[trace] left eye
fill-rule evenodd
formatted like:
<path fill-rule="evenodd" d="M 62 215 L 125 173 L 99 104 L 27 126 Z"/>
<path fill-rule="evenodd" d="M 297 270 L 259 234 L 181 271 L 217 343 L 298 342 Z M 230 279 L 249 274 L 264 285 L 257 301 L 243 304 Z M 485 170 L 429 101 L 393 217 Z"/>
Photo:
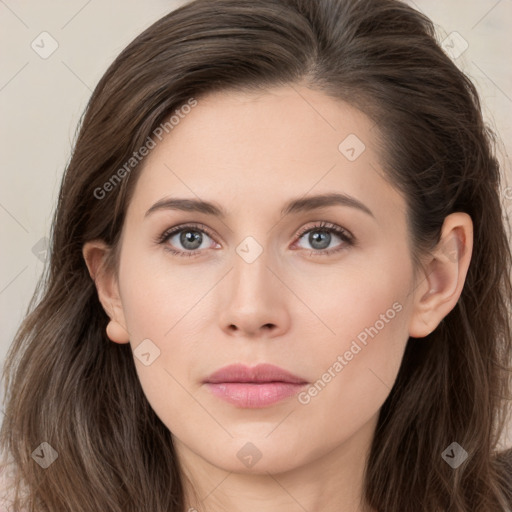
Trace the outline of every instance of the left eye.
<path fill-rule="evenodd" d="M 325 223 L 302 231 L 297 235 L 300 241 L 307 235 L 307 241 L 314 250 L 313 253 L 322 254 L 335 252 L 344 248 L 345 246 L 353 244 L 353 238 L 344 229 L 337 226 Z M 334 241 L 337 237 L 342 243 L 337 245 L 335 248 L 329 247 L 332 241 L 334 236 Z M 308 249 L 308 247 L 305 247 L 298 244 L 301 248 Z"/>

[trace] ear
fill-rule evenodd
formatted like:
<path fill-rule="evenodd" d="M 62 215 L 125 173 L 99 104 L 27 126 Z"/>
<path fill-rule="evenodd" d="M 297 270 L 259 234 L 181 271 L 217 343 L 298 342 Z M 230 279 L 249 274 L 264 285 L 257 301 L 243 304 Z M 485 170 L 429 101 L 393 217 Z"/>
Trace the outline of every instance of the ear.
<path fill-rule="evenodd" d="M 107 264 L 112 248 L 104 242 L 100 240 L 95 240 L 85 243 L 82 249 L 82 253 L 91 277 L 95 284 L 100 302 L 110 319 L 107 329 L 107 334 L 110 339 L 117 343 L 129 343 L 129 334 L 126 328 L 126 323 L 117 281 L 114 270 Z"/>
<path fill-rule="evenodd" d="M 471 259 L 473 243 L 473 224 L 470 216 L 462 212 L 455 212 L 446 217 L 441 232 L 441 238 L 433 253 L 429 256 L 423 271 L 419 275 L 415 284 L 414 295 L 414 309 L 410 320 L 409 335 L 416 338 L 425 337 L 433 331 L 443 319 L 455 306 L 461 294 Z"/>

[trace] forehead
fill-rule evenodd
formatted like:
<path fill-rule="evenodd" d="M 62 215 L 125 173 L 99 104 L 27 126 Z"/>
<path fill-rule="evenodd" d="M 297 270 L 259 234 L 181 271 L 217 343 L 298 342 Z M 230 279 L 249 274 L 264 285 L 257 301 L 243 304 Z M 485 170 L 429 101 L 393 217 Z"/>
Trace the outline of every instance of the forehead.
<path fill-rule="evenodd" d="M 398 192 L 383 179 L 380 159 L 376 147 L 376 135 L 373 122 L 361 112 L 348 104 L 304 87 L 294 85 L 280 87 L 257 93 L 223 91 L 210 94 L 197 100 L 197 105 L 180 116 L 180 120 L 146 157 L 133 199 L 140 208 L 149 208 L 153 202 L 164 196 L 193 197 L 224 203 L 224 209 L 236 215 L 240 210 L 258 212 L 265 203 L 281 208 L 283 199 L 336 191 L 346 193 L 373 205 L 373 209 L 384 211 L 394 204 L 403 213 L 404 203 Z"/>

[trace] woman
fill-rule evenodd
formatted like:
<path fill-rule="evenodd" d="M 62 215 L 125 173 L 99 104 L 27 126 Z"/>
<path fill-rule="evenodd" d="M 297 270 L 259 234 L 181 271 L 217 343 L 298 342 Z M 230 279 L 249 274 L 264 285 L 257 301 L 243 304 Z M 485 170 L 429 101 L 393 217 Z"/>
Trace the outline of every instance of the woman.
<path fill-rule="evenodd" d="M 507 511 L 512 505 L 512 450 L 500 448 L 511 401 L 510 252 L 500 205 L 500 170 L 492 149 L 492 134 L 484 125 L 475 88 L 436 44 L 431 21 L 397 0 L 256 0 L 196 0 L 168 14 L 135 39 L 106 71 L 89 102 L 62 185 L 53 226 L 50 268 L 39 301 L 18 332 L 5 366 L 6 406 L 0 441 L 10 463 L 5 480 L 15 510 L 132 511 L 306 510 L 343 511 Z"/>

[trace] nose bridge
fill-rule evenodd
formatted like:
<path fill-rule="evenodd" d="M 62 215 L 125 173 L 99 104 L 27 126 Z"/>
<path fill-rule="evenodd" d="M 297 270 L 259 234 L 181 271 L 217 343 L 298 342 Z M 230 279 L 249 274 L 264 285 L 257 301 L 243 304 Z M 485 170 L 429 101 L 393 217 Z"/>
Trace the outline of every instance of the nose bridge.
<path fill-rule="evenodd" d="M 286 328 L 287 318 L 286 309 L 281 301 L 282 297 L 279 288 L 280 284 L 270 269 L 273 265 L 270 257 L 271 253 L 264 245 L 265 241 L 259 242 L 255 237 L 249 236 L 244 239 L 235 248 L 232 261 L 230 284 L 218 303 L 221 328 L 230 332 L 234 330 L 247 335 L 253 335 L 264 329 L 272 328 L 272 333 L 276 334 Z"/>
<path fill-rule="evenodd" d="M 233 257 L 233 282 L 232 297 L 243 301 L 250 300 L 255 301 L 260 299 L 272 286 L 270 282 L 272 275 L 268 268 L 269 263 L 269 252 L 264 241 L 260 242 L 253 236 L 248 236 L 242 240 L 235 249 L 235 253 Z"/>

